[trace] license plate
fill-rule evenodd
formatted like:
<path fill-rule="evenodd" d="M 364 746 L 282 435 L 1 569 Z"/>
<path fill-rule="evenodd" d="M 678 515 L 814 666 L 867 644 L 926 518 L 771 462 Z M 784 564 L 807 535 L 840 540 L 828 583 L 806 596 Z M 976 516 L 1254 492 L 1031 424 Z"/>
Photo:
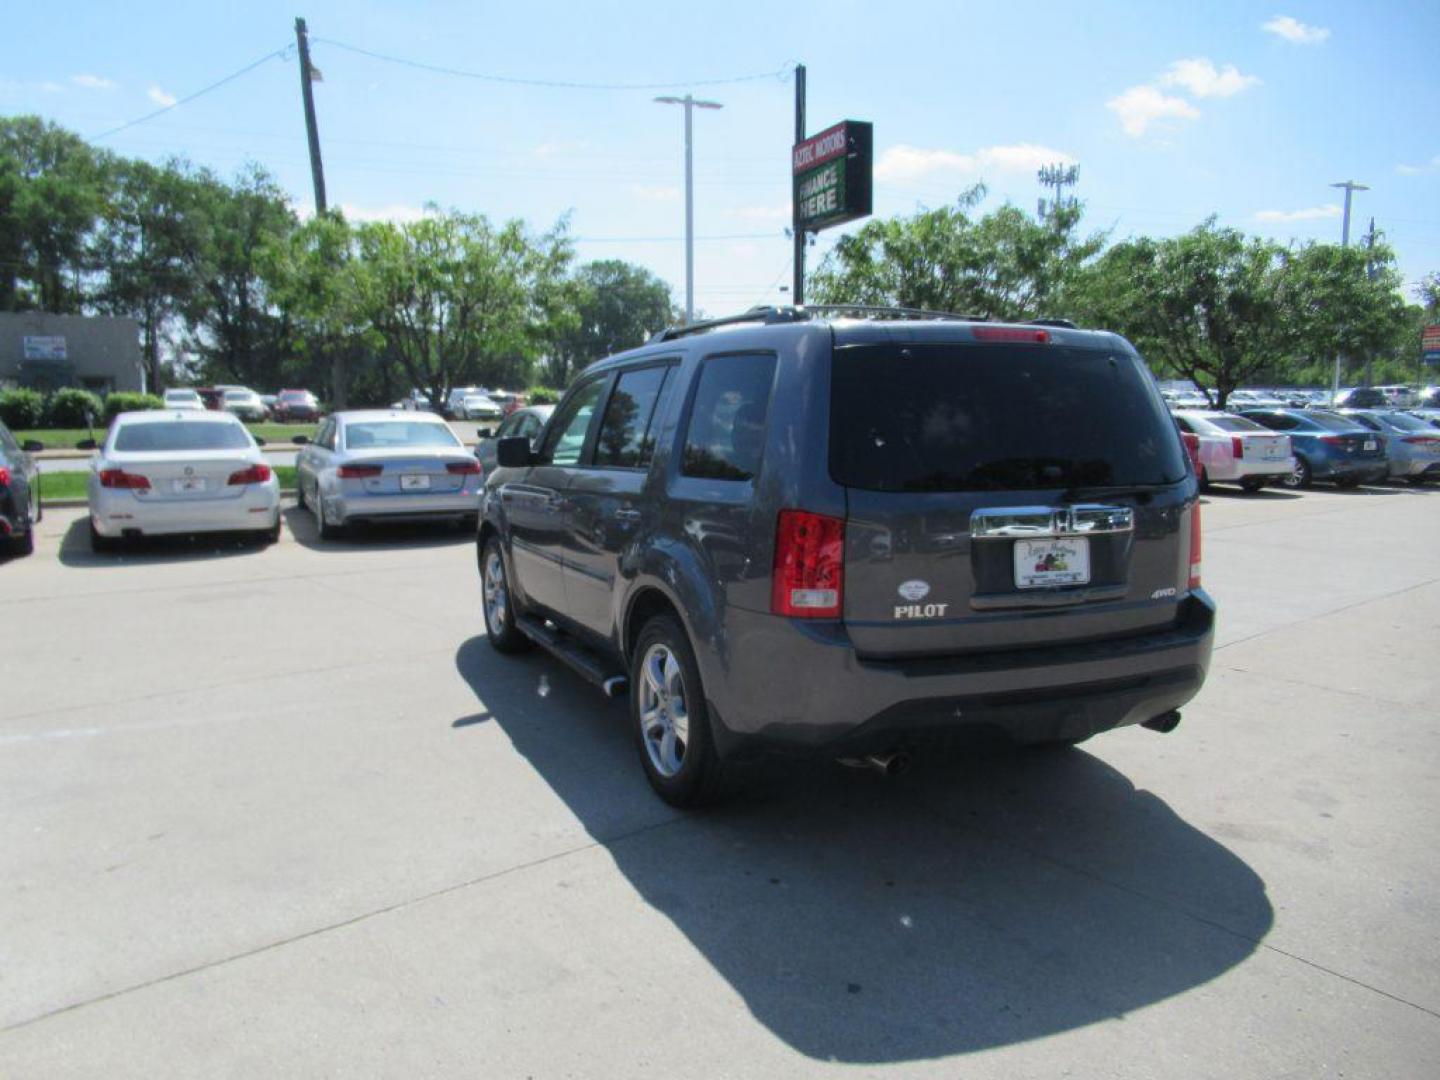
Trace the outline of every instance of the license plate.
<path fill-rule="evenodd" d="M 430 486 L 430 476 L 422 474 L 401 474 L 399 478 L 401 491 L 422 490 L 428 490 Z"/>
<path fill-rule="evenodd" d="M 1364 443 L 1364 450 L 1369 451 L 1374 451 L 1377 447 L 1376 441 L 1372 439 L 1367 439 Z"/>
<path fill-rule="evenodd" d="M 1273 443 L 1264 445 L 1264 458 L 1268 460 L 1279 460 L 1286 456 L 1283 447 L 1277 443 Z"/>
<path fill-rule="evenodd" d="M 1087 538 L 1063 538 L 1050 540 L 1016 540 L 1014 551 L 1015 582 L 1017 587 L 1023 589 L 1088 583 L 1090 579 L 1089 542 Z"/>
<path fill-rule="evenodd" d="M 206 490 L 206 479 L 196 477 L 184 477 L 172 480 L 172 490 L 178 494 L 200 492 Z"/>

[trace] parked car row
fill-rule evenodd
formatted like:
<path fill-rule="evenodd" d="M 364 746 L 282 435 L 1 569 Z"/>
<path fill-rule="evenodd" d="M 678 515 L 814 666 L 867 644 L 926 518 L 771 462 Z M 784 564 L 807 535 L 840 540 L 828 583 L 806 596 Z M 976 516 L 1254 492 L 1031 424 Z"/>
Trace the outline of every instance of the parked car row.
<path fill-rule="evenodd" d="M 246 422 L 263 422 L 269 420 L 288 423 L 313 423 L 324 414 L 320 402 L 311 391 L 303 389 L 282 389 L 275 395 L 261 395 L 249 388 L 238 386 L 215 386 L 195 388 L 171 388 L 164 391 L 163 400 L 168 411 L 226 411 Z"/>

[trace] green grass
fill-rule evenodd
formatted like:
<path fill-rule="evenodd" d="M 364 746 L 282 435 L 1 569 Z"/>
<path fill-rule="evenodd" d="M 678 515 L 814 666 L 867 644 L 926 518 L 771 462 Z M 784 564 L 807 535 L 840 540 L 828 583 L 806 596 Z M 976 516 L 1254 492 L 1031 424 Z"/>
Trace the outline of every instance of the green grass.
<path fill-rule="evenodd" d="M 41 491 L 42 499 L 47 502 L 63 500 L 85 499 L 87 495 L 86 487 L 87 471 L 64 471 L 41 473 Z M 295 485 L 295 468 L 291 466 L 275 466 L 274 471 L 283 491 L 293 489 Z"/>
<path fill-rule="evenodd" d="M 14 432 L 17 439 L 22 442 L 33 439 L 42 443 L 47 450 L 72 450 L 77 448 L 77 443 L 92 436 L 85 428 L 74 429 L 44 429 L 22 430 Z M 267 444 L 287 444 L 294 435 L 302 434 L 313 439 L 317 424 L 292 424 L 258 423 L 246 425 L 254 436 L 266 440 Z M 104 425 L 96 425 L 93 437 L 98 441 L 103 440 L 106 429 Z"/>

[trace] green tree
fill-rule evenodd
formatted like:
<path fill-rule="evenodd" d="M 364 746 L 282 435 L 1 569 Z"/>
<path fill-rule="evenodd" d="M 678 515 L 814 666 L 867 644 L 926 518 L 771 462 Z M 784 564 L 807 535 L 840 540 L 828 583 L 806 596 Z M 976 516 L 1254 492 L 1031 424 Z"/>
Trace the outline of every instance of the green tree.
<path fill-rule="evenodd" d="M 258 386 L 278 386 L 284 379 L 283 321 L 274 309 L 261 267 L 267 244 L 284 244 L 296 221 L 279 186 L 258 165 L 246 167 L 229 185 L 206 172 L 197 175 L 195 194 L 204 225 L 201 245 L 196 255 L 197 288 L 188 296 L 184 312 L 190 331 L 188 339 L 199 356 L 208 376 L 214 381 L 237 381 Z"/>
<path fill-rule="evenodd" d="M 97 264 L 106 277 L 95 299 L 99 309 L 108 314 L 134 317 L 141 326 L 143 353 L 149 374 L 149 390 L 158 393 L 163 385 L 160 344 L 169 322 L 187 308 L 201 288 L 200 256 L 206 241 L 208 225 L 202 193 L 203 183 L 184 162 L 174 161 L 158 167 L 136 159 L 116 163 L 114 190 L 96 246 Z"/>
<path fill-rule="evenodd" d="M 1283 254 L 1281 276 L 1285 312 L 1298 352 L 1313 359 L 1364 362 L 1368 371 L 1376 358 L 1385 359 L 1401 346 L 1406 324 L 1405 305 L 1400 292 L 1401 276 L 1394 266 L 1393 252 L 1382 244 L 1369 249 L 1308 242 Z M 1342 368 L 1342 382 L 1353 378 L 1353 372 L 1347 377 Z"/>
<path fill-rule="evenodd" d="M 649 335 L 678 319 L 668 285 L 645 268 L 619 260 L 602 260 L 581 266 L 568 282 L 570 309 L 574 316 L 570 324 L 559 329 L 552 341 L 545 374 L 553 386 L 566 386 L 573 375 L 589 363 L 643 343 Z"/>
<path fill-rule="evenodd" d="M 563 221 L 552 232 L 532 237 L 518 220 L 496 228 L 482 215 L 432 209 L 422 220 L 403 224 L 376 221 L 356 228 L 356 258 L 352 263 L 358 312 L 383 338 L 412 386 L 424 389 L 437 404 L 453 386 L 469 383 L 525 385 L 534 360 L 550 340 L 562 291 L 559 286 L 572 253 Z"/>
<path fill-rule="evenodd" d="M 87 253 L 107 200 L 109 155 L 95 150 L 74 134 L 34 116 L 0 118 L 0 311 L 36 309 L 54 313 L 78 313 L 84 301 L 83 279 L 91 265 Z"/>
<path fill-rule="evenodd" d="M 807 293 L 816 303 L 848 303 L 916 307 L 994 319 L 1017 320 L 1055 314 L 1065 295 L 1068 279 L 1103 247 L 1103 235 L 1078 236 L 1082 208 L 1070 205 L 1040 223 L 1009 203 L 978 218 L 973 214 L 987 192 L 983 184 L 963 192 L 955 205 L 920 212 L 914 216 L 872 220 L 855 233 L 841 239 L 811 279 Z"/>
<path fill-rule="evenodd" d="M 343 407 L 349 403 L 335 376 L 335 365 L 343 362 L 351 375 L 361 360 L 379 354 L 383 358 L 383 339 L 368 327 L 359 302 L 355 231 L 339 212 L 331 212 L 306 221 L 281 236 L 270 235 L 256 259 L 270 298 L 279 310 L 279 334 L 292 363 L 285 368 L 287 377 L 299 385 L 324 387 L 333 407 Z M 388 399 L 395 392 L 387 373 L 381 371 L 379 391 Z"/>
<path fill-rule="evenodd" d="M 1270 242 L 1247 238 L 1234 229 L 1218 228 L 1212 218 L 1183 236 L 1160 240 L 1140 238 L 1118 243 L 1076 279 L 1070 294 L 1072 308 L 1087 324 L 1114 330 L 1129 338 L 1161 372 L 1182 375 L 1202 387 L 1212 388 L 1216 405 L 1223 407 L 1230 393 L 1277 360 L 1289 355 L 1296 342 L 1285 275 L 1285 249 Z"/>

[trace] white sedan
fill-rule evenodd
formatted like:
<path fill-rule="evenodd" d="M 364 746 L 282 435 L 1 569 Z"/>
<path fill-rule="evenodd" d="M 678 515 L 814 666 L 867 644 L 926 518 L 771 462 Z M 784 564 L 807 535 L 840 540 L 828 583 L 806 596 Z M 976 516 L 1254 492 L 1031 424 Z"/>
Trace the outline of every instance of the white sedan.
<path fill-rule="evenodd" d="M 1247 491 L 1257 491 L 1268 482 L 1278 481 L 1291 474 L 1294 468 L 1292 447 L 1288 436 L 1276 433 L 1246 418 L 1216 411 L 1178 410 L 1171 414 L 1182 430 L 1199 437 L 1199 464 L 1202 487 L 1211 482 L 1237 483 Z"/>
<path fill-rule="evenodd" d="M 296 459 L 297 502 L 315 513 L 320 538 L 336 539 L 354 522 L 418 520 L 447 520 L 472 530 L 477 523 L 482 476 L 480 464 L 461 443 L 447 423 L 435 414 L 410 411 L 357 410 L 335 413 L 322 422 L 312 443 L 297 435 L 296 441 L 304 444 Z"/>
<path fill-rule="evenodd" d="M 194 389 L 186 388 L 172 388 L 165 390 L 163 398 L 165 410 L 176 410 L 204 411 L 206 407 L 198 392 Z"/>
<path fill-rule="evenodd" d="M 279 539 L 280 528 L 280 495 L 278 481 L 249 432 L 236 417 L 226 412 L 169 410 L 119 413 L 93 461 L 87 484 L 92 548 L 97 551 L 110 550 L 126 539 L 154 535 L 245 530 L 268 544 Z"/>

